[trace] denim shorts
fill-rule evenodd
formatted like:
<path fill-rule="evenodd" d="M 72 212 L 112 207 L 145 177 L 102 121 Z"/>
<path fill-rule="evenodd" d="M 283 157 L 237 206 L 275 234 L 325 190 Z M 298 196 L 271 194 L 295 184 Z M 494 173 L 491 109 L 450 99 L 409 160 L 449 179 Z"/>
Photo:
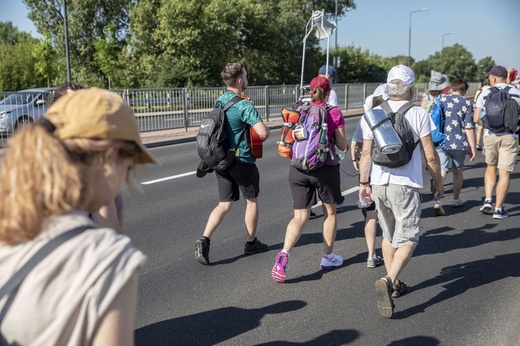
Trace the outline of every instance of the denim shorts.
<path fill-rule="evenodd" d="M 403 245 L 409 245 L 415 248 L 419 240 L 419 227 L 421 211 L 421 205 L 419 189 L 406 186 L 391 184 L 380 186 L 372 186 L 372 190 L 376 206 L 379 223 L 383 231 L 383 237 L 390 241 L 393 248 L 398 248 Z"/>
<path fill-rule="evenodd" d="M 466 155 L 467 157 L 467 152 L 463 150 L 454 150 L 436 149 L 438 153 L 440 159 L 441 171 L 448 172 L 452 170 L 463 169 L 464 167 L 464 162 Z M 450 160 L 451 162 L 451 168 L 450 165 Z"/>

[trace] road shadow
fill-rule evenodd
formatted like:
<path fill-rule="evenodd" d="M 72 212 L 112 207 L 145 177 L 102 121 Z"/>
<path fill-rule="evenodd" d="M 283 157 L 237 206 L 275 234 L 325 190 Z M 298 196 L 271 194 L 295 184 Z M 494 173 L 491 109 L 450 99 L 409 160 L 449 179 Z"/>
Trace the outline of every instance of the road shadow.
<path fill-rule="evenodd" d="M 260 344 L 256 344 L 256 346 L 281 345 L 281 346 L 288 345 L 306 345 L 310 346 L 315 345 L 320 345 L 335 346 L 344 345 L 352 342 L 359 338 L 360 334 L 358 331 L 346 329 L 347 330 L 333 330 L 312 340 L 305 342 L 296 342 L 276 341 L 265 343 Z"/>
<path fill-rule="evenodd" d="M 225 341 L 254 329 L 260 326 L 261 319 L 268 314 L 279 314 L 299 310 L 303 308 L 308 304 L 300 300 L 292 300 L 274 304 L 258 309 L 247 309 L 232 307 L 227 307 L 172 319 L 155 323 L 135 330 L 135 343 L 139 346 L 151 345 L 155 346 L 160 345 L 214 345 Z"/>
<path fill-rule="evenodd" d="M 491 232 L 485 230 L 493 230 L 498 224 L 487 224 L 475 229 L 468 229 L 456 234 L 442 234 L 455 229 L 447 226 L 427 231 L 419 238 L 419 245 L 414 253 L 414 257 L 431 254 L 446 253 L 455 250 L 476 247 L 481 245 L 498 241 L 507 241 L 519 238 L 518 228 L 513 228 Z"/>
<path fill-rule="evenodd" d="M 414 292 L 427 287 L 436 286 L 440 286 L 445 287 L 443 291 L 422 304 L 395 313 L 393 319 L 399 319 L 408 318 L 416 314 L 424 312 L 427 308 L 436 304 L 446 301 L 463 294 L 469 289 L 476 288 L 510 277 L 520 277 L 520 266 L 517 265 L 520 260 L 520 253 L 511 253 L 513 254 L 499 255 L 493 258 L 463 263 L 443 268 L 440 274 L 413 287 Z"/>
<path fill-rule="evenodd" d="M 413 336 L 415 337 L 411 337 L 399 340 L 394 341 L 388 344 L 387 346 L 415 346 L 419 345 L 424 346 L 437 346 L 441 344 L 439 340 L 433 337 L 425 336 Z"/>

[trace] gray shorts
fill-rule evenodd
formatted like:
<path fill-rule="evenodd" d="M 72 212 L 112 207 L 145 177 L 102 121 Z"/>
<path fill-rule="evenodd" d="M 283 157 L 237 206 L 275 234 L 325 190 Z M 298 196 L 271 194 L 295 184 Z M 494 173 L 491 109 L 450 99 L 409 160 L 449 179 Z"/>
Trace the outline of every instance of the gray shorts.
<path fill-rule="evenodd" d="M 419 227 L 421 211 L 420 194 L 418 189 L 400 185 L 391 184 L 383 186 L 372 186 L 372 190 L 376 204 L 376 211 L 377 209 L 379 223 L 383 231 L 383 237 L 389 240 L 394 248 L 398 248 L 402 245 L 409 245 L 415 248 L 417 246 L 419 238 Z"/>

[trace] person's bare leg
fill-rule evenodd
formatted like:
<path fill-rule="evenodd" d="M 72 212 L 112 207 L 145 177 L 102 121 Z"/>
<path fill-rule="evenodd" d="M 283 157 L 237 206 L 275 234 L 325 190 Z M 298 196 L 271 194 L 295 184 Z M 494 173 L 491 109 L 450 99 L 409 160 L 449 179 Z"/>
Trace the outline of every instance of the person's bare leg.
<path fill-rule="evenodd" d="M 367 211 L 364 230 L 368 253 L 368 257 L 376 257 L 375 250 L 375 243 L 377 227 L 377 215 L 376 211 Z"/>
<path fill-rule="evenodd" d="M 323 224 L 324 253 L 327 255 L 332 254 L 337 231 L 336 204 L 332 204 L 324 203 L 323 206 L 324 219 Z"/>
<path fill-rule="evenodd" d="M 504 202 L 508 192 L 510 177 L 510 172 L 504 171 L 499 169 L 499 177 L 498 182 L 496 186 L 496 208 L 502 208 Z"/>
<path fill-rule="evenodd" d="M 391 243 L 387 238 L 383 238 L 382 243 L 382 250 L 385 268 L 388 274 L 391 270 L 393 261 L 395 253 L 397 249 L 393 247 Z"/>
<path fill-rule="evenodd" d="M 248 235 L 248 241 L 250 242 L 254 240 L 255 238 L 257 228 L 259 211 L 257 200 L 256 198 L 254 199 L 246 199 L 245 222 L 246 228 Z"/>
<path fill-rule="evenodd" d="M 221 202 L 214 208 L 209 217 L 203 234 L 204 237 L 210 238 L 216 229 L 220 224 L 224 218 L 231 209 L 233 202 L 229 201 L 230 202 Z"/>
<path fill-rule="evenodd" d="M 492 199 L 493 193 L 496 183 L 496 168 L 498 168 L 494 165 L 490 165 L 488 164 L 485 171 L 484 182 L 485 194 L 485 198 L 488 199 Z"/>
<path fill-rule="evenodd" d="M 453 199 L 459 199 L 461 190 L 463 185 L 463 170 L 461 169 L 454 169 L 453 172 Z"/>
<path fill-rule="evenodd" d="M 287 252 L 291 251 L 300 237 L 308 220 L 310 212 L 310 208 L 306 209 L 295 209 L 293 218 L 292 218 L 287 227 L 284 241 L 283 250 Z"/>
<path fill-rule="evenodd" d="M 406 266 L 412 256 L 415 248 L 410 245 L 402 245 L 395 250 L 390 267 L 390 270 L 387 270 L 387 275 L 391 278 L 393 283 L 396 284 L 399 276 Z M 386 264 L 386 258 L 385 260 L 385 266 Z"/>

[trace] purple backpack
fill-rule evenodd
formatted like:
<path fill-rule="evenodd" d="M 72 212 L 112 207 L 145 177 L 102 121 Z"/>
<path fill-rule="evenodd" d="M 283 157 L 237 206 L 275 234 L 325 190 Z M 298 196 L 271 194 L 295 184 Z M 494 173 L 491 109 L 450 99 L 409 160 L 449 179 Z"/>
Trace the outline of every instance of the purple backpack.
<path fill-rule="evenodd" d="M 313 171 L 323 166 L 326 162 L 331 160 L 330 149 L 330 142 L 328 136 L 328 126 L 327 122 L 328 112 L 328 108 L 316 105 L 310 105 L 306 104 L 298 107 L 296 111 L 300 112 L 300 118 L 293 131 L 294 141 L 292 151 L 291 165 L 302 171 L 308 172 Z"/>

